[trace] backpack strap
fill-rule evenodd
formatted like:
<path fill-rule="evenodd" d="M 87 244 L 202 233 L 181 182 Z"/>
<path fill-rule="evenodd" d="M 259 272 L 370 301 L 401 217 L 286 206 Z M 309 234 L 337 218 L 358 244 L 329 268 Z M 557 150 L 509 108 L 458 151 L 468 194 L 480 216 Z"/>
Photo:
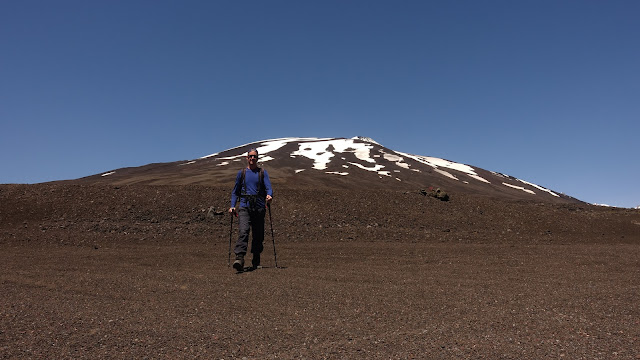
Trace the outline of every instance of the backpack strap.
<path fill-rule="evenodd" d="M 241 179 L 241 195 L 246 195 L 246 184 L 245 180 L 246 174 L 246 168 L 245 166 L 242 170 Z"/>
<path fill-rule="evenodd" d="M 259 178 L 258 191 L 258 195 L 262 195 L 265 191 L 266 192 L 264 181 L 264 169 L 262 168 L 260 168 L 259 173 Z"/>

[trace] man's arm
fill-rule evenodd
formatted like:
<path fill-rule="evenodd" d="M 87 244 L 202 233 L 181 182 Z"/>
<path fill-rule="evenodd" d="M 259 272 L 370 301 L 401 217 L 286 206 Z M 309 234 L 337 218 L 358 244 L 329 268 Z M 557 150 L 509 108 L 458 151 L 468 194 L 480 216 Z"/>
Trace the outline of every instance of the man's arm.
<path fill-rule="evenodd" d="M 273 190 L 270 181 L 268 173 L 265 169 L 264 172 L 264 184 L 266 192 L 266 200 L 268 204 L 270 203 L 273 197 Z"/>
<path fill-rule="evenodd" d="M 239 171 L 236 178 L 233 190 L 232 189 L 231 200 L 231 205 L 229 211 L 230 213 L 234 213 L 236 204 L 240 195 L 241 187 L 240 181 L 242 176 L 242 171 Z"/>

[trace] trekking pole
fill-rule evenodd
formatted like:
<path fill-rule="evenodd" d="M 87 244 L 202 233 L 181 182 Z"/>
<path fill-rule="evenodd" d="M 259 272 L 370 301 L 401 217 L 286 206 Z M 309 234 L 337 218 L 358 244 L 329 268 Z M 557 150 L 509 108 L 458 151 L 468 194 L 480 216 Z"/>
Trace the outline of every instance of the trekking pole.
<path fill-rule="evenodd" d="M 233 219 L 233 213 L 231 213 L 230 216 L 230 221 L 231 219 L 230 226 L 229 244 L 228 259 L 228 266 L 232 265 L 231 264 L 231 251 L 232 237 Z"/>
<path fill-rule="evenodd" d="M 278 268 L 277 261 L 277 257 L 275 243 L 275 239 L 274 235 L 272 218 L 271 213 L 270 205 L 271 204 L 267 203 L 267 206 L 269 214 L 270 223 L 272 238 L 273 247 L 274 255 L 275 267 Z"/>

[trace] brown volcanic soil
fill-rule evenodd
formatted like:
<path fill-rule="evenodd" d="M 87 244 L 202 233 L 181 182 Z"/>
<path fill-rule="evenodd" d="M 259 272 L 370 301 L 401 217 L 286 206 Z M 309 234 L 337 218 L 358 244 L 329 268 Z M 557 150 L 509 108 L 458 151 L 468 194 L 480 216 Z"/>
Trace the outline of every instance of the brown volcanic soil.
<path fill-rule="evenodd" d="M 230 218 L 227 214 L 207 216 L 209 206 L 226 211 L 230 189 L 195 186 L 123 186 L 58 184 L 0 185 L 0 358 L 324 358 L 539 359 L 543 358 L 598 359 L 640 359 L 640 211 L 594 207 L 588 205 L 511 202 L 454 193 L 449 203 L 422 196 L 416 191 L 310 191 L 277 189 L 272 211 L 279 268 L 274 268 L 272 238 L 267 236 L 262 270 L 237 274 L 227 266 Z"/>

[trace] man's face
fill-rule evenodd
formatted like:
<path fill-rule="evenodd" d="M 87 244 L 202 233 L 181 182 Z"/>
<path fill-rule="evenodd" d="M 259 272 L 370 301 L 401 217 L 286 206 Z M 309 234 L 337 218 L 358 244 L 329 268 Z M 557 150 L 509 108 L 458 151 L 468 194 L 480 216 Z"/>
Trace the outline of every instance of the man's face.
<path fill-rule="evenodd" d="M 256 164 L 258 160 L 258 156 L 257 152 L 253 151 L 251 153 L 250 151 L 247 157 L 249 164 Z"/>

